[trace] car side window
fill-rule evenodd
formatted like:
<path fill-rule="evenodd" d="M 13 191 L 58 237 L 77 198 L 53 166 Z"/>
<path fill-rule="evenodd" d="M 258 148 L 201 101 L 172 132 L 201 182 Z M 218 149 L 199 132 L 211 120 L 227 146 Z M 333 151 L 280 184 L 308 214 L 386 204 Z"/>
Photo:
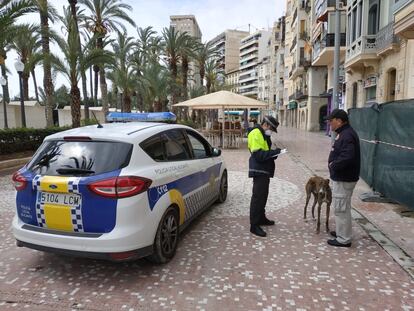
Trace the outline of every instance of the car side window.
<path fill-rule="evenodd" d="M 184 135 L 181 130 L 171 130 L 163 133 L 163 135 L 165 138 L 165 147 L 167 159 L 169 161 L 174 161 L 187 160 L 191 158 L 190 154 L 190 150 Z"/>
<path fill-rule="evenodd" d="M 147 139 L 139 145 L 141 146 L 141 147 L 153 160 L 158 161 L 163 161 L 167 160 L 164 148 L 163 139 L 160 134 L 158 134 Z"/>
<path fill-rule="evenodd" d="M 188 138 L 190 142 L 193 153 L 195 159 L 199 159 L 206 158 L 210 156 L 211 156 L 211 147 L 206 140 L 196 133 L 191 131 L 186 131 Z"/>

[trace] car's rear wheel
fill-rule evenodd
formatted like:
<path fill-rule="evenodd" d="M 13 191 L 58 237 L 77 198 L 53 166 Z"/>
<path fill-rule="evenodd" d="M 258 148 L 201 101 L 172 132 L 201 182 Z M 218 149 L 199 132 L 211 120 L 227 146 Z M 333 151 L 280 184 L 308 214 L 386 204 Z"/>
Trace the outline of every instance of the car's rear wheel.
<path fill-rule="evenodd" d="M 154 263 L 165 263 L 172 259 L 175 254 L 178 242 L 179 230 L 179 218 L 177 210 L 173 207 L 169 207 L 163 216 L 159 224 L 156 235 L 154 243 L 154 247 L 153 254 L 147 258 Z"/>
<path fill-rule="evenodd" d="M 220 182 L 220 185 L 219 196 L 217 200 L 218 203 L 222 203 L 226 201 L 228 190 L 228 184 L 227 171 L 225 170 L 222 175 Z"/>

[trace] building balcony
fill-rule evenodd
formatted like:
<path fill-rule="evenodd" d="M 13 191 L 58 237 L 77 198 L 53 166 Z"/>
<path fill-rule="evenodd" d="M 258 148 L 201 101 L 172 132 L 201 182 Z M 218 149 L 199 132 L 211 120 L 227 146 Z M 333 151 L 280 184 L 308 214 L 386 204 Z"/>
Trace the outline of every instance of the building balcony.
<path fill-rule="evenodd" d="M 399 49 L 399 39 L 394 33 L 394 22 L 391 22 L 386 26 L 380 29 L 376 35 L 370 35 L 362 36 L 356 40 L 349 46 L 347 47 L 346 54 L 345 66 L 350 67 L 363 65 L 365 62 L 379 59 L 380 56 L 383 56 L 391 52 Z"/>
<path fill-rule="evenodd" d="M 389 53 L 390 52 L 395 51 L 400 48 L 399 47 L 400 43 L 400 39 L 394 34 L 394 22 L 391 22 L 386 26 L 380 29 L 377 34 L 377 54 L 380 55 L 385 55 Z"/>
<path fill-rule="evenodd" d="M 335 35 L 332 33 L 328 33 L 323 35 L 322 39 L 314 41 L 313 45 L 312 54 L 312 66 L 326 66 L 333 63 L 334 59 L 334 55 Z M 344 58 L 346 47 L 345 49 L 346 43 L 346 34 L 341 32 L 340 37 L 340 59 Z"/>
<path fill-rule="evenodd" d="M 255 52 L 259 50 L 258 45 L 254 45 L 246 49 L 240 49 L 240 56 L 242 59 L 242 57 L 247 55 L 253 52 Z"/>
<path fill-rule="evenodd" d="M 396 35 L 406 39 L 414 39 L 414 3 L 412 0 L 411 3 L 403 7 L 399 7 L 394 13 L 395 21 L 394 31 Z M 402 5 L 405 5 L 404 1 L 400 1 Z M 411 1 L 405 1 L 406 3 Z"/>
<path fill-rule="evenodd" d="M 292 50 L 296 47 L 297 41 L 297 37 L 295 36 L 293 40 L 290 48 L 290 52 L 292 52 Z"/>
<path fill-rule="evenodd" d="M 328 18 L 328 14 L 330 11 L 334 11 L 336 6 L 336 0 L 316 0 L 314 6 L 315 4 L 315 16 L 317 21 L 322 22 L 326 22 Z M 345 10 L 346 10 L 346 6 L 347 2 L 346 0 L 342 0 L 339 2 L 343 4 L 340 5 L 340 9 Z"/>
<path fill-rule="evenodd" d="M 253 81 L 258 79 L 258 76 L 254 74 L 254 75 L 245 76 L 241 76 L 239 79 L 239 83 L 246 83 L 250 81 Z"/>
<path fill-rule="evenodd" d="M 358 65 L 363 65 L 364 62 L 378 59 L 377 53 L 377 46 L 376 35 L 366 35 L 360 37 L 350 44 L 347 48 L 346 52 L 345 67 L 350 67 Z"/>
<path fill-rule="evenodd" d="M 239 69 L 240 71 L 241 69 L 241 71 L 249 68 L 257 66 L 257 58 L 256 60 L 250 61 L 250 62 L 246 64 L 242 64 L 241 62 Z"/>
<path fill-rule="evenodd" d="M 306 89 L 302 90 L 297 90 L 287 98 L 289 98 L 289 101 L 298 100 L 303 100 L 307 98 L 308 96 L 307 90 Z"/>

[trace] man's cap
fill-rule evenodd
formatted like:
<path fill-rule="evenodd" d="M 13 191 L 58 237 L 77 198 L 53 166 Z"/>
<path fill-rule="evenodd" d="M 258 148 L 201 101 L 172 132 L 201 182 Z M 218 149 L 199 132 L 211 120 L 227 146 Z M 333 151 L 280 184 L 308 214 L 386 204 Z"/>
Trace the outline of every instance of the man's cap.
<path fill-rule="evenodd" d="M 329 120 L 331 120 L 335 118 L 342 120 L 344 122 L 348 122 L 348 116 L 347 112 L 341 109 L 334 109 L 327 118 Z"/>
<path fill-rule="evenodd" d="M 265 116 L 263 120 L 265 122 L 271 127 L 273 131 L 277 132 L 277 127 L 279 126 L 279 122 L 272 116 Z"/>

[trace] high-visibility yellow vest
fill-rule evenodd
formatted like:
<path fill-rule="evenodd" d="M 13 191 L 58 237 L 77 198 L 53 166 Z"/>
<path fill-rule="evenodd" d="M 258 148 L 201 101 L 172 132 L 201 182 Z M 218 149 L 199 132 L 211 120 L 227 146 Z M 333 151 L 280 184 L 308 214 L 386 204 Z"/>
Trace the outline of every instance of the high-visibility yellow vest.
<path fill-rule="evenodd" d="M 254 128 L 248 135 L 248 148 L 250 152 L 254 152 L 259 150 L 268 151 L 269 147 L 267 142 L 264 138 L 261 132 L 258 128 Z"/>

